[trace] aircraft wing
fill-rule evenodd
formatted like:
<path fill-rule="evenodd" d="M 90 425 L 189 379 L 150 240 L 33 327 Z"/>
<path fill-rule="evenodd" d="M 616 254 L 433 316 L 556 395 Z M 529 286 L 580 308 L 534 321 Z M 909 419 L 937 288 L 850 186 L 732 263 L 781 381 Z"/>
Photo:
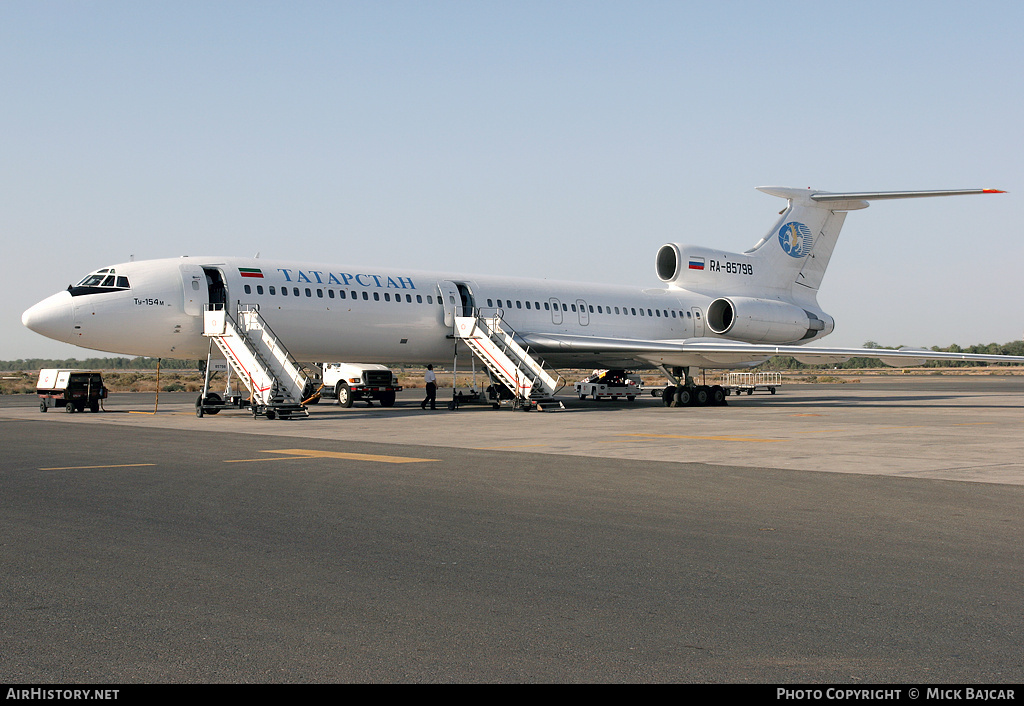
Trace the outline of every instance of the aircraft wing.
<path fill-rule="evenodd" d="M 533 351 L 553 364 L 581 367 L 621 367 L 672 366 L 710 368 L 729 368 L 758 365 L 773 356 L 791 356 L 806 364 L 840 363 L 855 357 L 879 358 L 887 365 L 899 367 L 919 366 L 930 360 L 965 361 L 1024 364 L 1024 356 L 939 352 L 917 349 L 832 348 L 755 344 L 708 338 L 696 338 L 676 340 L 645 340 L 605 337 L 594 337 L 553 333 L 532 333 L 519 336 Z"/>

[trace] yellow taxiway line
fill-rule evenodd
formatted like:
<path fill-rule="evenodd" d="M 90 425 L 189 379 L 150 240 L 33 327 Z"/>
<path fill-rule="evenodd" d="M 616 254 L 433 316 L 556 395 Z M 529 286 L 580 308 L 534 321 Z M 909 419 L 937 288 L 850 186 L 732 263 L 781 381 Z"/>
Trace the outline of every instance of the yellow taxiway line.
<path fill-rule="evenodd" d="M 69 467 L 63 467 L 41 468 L 38 470 L 43 471 L 68 470 L 98 469 L 113 468 L 141 467 L 144 466 L 154 466 L 157 464 L 149 463 L 137 463 L 135 464 L 100 465 Z"/>
<path fill-rule="evenodd" d="M 410 463 L 438 461 L 440 459 L 433 459 L 366 454 L 314 450 L 306 449 L 280 449 L 276 450 L 261 450 L 262 453 L 275 454 L 286 454 L 277 458 L 235 459 L 223 461 L 226 463 L 266 461 L 279 460 L 290 460 L 320 458 L 338 459 L 390 463 Z"/>

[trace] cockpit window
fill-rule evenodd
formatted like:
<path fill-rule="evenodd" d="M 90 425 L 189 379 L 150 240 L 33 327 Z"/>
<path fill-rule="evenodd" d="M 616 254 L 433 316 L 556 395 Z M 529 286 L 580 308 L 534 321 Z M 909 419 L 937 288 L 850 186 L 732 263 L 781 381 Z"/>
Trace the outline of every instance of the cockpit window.
<path fill-rule="evenodd" d="M 114 268 L 103 268 L 86 276 L 77 285 L 69 286 L 68 291 L 74 296 L 122 291 L 131 288 L 127 276 L 118 276 Z"/>

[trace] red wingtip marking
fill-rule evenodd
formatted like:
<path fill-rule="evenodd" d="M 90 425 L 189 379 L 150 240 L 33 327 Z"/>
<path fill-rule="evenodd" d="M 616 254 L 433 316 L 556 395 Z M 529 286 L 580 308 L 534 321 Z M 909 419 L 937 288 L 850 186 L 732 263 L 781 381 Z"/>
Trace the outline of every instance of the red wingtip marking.
<path fill-rule="evenodd" d="M 985 193 L 1007 193 L 1006 191 L 995 189 L 983 189 L 982 192 Z"/>

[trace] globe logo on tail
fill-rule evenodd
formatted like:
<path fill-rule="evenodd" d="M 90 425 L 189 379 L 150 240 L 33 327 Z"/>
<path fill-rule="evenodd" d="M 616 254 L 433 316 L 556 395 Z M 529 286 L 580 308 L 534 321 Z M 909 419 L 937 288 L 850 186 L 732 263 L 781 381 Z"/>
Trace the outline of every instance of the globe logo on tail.
<path fill-rule="evenodd" d="M 779 231 L 779 241 L 782 248 L 788 255 L 795 258 L 799 258 L 803 257 L 809 253 L 813 244 L 812 236 L 810 230 L 805 224 L 797 222 L 789 222 L 782 227 Z"/>

